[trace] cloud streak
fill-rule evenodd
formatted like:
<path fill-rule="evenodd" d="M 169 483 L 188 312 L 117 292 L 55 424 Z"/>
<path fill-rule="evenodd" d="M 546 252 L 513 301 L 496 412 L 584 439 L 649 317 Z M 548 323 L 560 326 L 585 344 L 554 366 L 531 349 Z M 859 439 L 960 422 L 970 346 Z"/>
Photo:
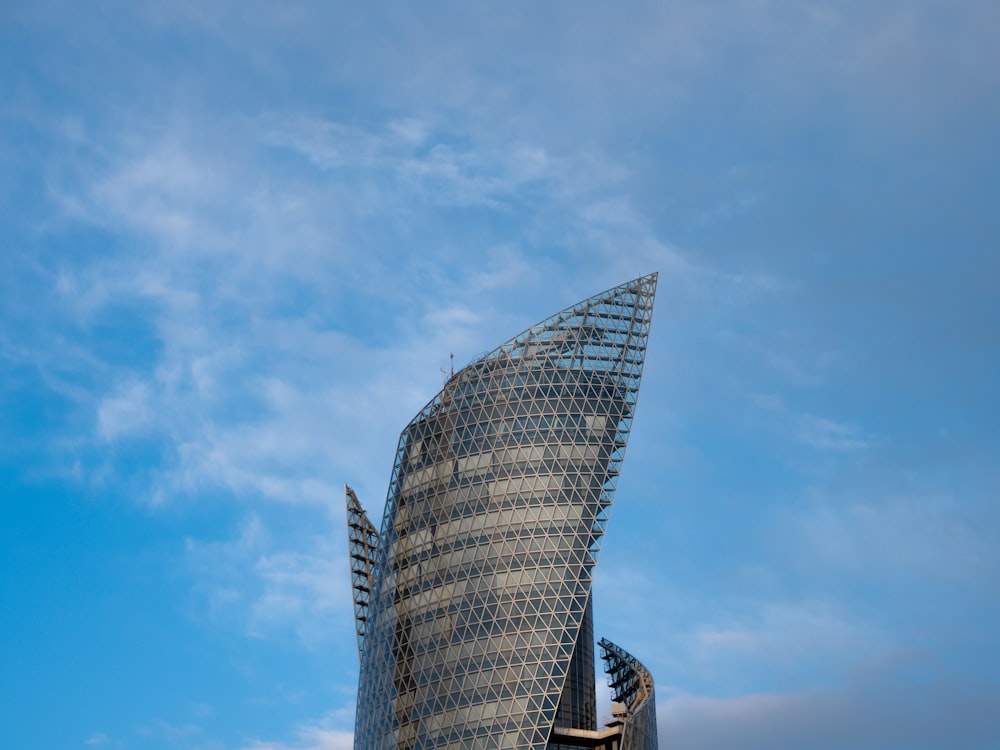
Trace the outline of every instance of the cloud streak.
<path fill-rule="evenodd" d="M 974 690 L 954 685 L 907 683 L 880 680 L 790 694 L 757 694 L 734 697 L 711 697 L 669 692 L 660 702 L 658 717 L 661 744 L 682 750 L 727 748 L 737 744 L 752 750 L 779 747 L 799 747 L 821 750 L 850 747 L 892 750 L 953 747 L 965 750 L 984 750 L 994 745 L 1000 737 L 992 717 L 1000 699 L 995 685 L 980 685 Z"/>

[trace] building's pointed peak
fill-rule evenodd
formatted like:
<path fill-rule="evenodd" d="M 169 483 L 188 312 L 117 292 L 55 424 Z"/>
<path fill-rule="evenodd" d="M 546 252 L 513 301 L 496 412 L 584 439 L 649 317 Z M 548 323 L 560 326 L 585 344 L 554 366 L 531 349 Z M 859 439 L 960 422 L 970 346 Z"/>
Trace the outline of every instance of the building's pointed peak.
<path fill-rule="evenodd" d="M 344 487 L 345 489 L 345 498 L 348 510 L 353 511 L 364 512 L 359 500 L 354 490 L 350 486 L 345 483 Z"/>
<path fill-rule="evenodd" d="M 445 386 L 413 420 L 418 421 L 439 410 L 462 385 L 479 379 L 485 369 L 558 369 L 602 374 L 608 384 L 620 388 L 628 404 L 635 405 L 642 372 L 658 277 L 657 273 L 653 272 L 598 293 L 552 315 L 523 331 L 491 351 L 478 357 L 448 380 Z"/>
<path fill-rule="evenodd" d="M 554 366 L 589 371 L 599 371 L 622 378 L 628 391 L 636 390 L 641 373 L 654 301 L 658 274 L 654 272 L 598 293 L 556 313 L 518 334 L 472 363 L 473 367 L 496 360 L 518 359 L 526 366 Z"/>
<path fill-rule="evenodd" d="M 637 325 L 647 324 L 651 316 L 658 274 L 654 272 L 596 294 L 556 313 L 518 334 L 483 357 L 483 359 L 493 359 L 505 356 L 536 357 L 541 353 L 555 358 L 569 346 L 578 345 L 582 342 L 597 342 L 614 333 L 628 334 Z"/>

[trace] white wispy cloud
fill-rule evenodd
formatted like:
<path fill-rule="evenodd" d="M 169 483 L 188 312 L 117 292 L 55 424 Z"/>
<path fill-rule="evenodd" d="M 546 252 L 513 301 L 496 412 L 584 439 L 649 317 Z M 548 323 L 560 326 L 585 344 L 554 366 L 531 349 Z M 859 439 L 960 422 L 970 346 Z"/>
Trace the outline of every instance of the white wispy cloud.
<path fill-rule="evenodd" d="M 941 747 L 974 749 L 990 747 L 1000 739 L 995 723 L 989 718 L 1000 697 L 995 686 L 985 684 L 959 687 L 946 678 L 940 682 L 909 681 L 897 673 L 885 673 L 838 685 L 796 692 L 746 694 L 728 697 L 699 695 L 658 687 L 658 726 L 661 745 L 684 750 L 719 750 L 736 745 L 753 750 L 781 747 L 807 747 L 816 750 L 836 750 L 847 746 L 868 750 L 903 749 L 935 750 Z"/>
<path fill-rule="evenodd" d="M 353 709 L 342 709 L 328 714 L 319 721 L 303 723 L 296 727 L 292 733 L 294 739 L 287 741 L 275 741 L 255 740 L 251 744 L 242 746 L 241 750 L 351 750 L 353 746 L 353 732 L 341 728 L 353 724 Z"/>
<path fill-rule="evenodd" d="M 296 731 L 297 739 L 289 743 L 282 742 L 256 741 L 244 747 L 243 750 L 353 750 L 353 732 L 333 730 L 316 727 L 302 727 Z"/>
<path fill-rule="evenodd" d="M 164 720 L 159 718 L 143 724 L 136 728 L 136 733 L 141 739 L 144 744 L 151 742 L 161 746 L 173 748 L 185 748 L 185 750 L 227 750 L 224 742 L 210 736 L 203 726 L 191 723 L 178 723 Z"/>
<path fill-rule="evenodd" d="M 120 145 L 107 144 L 85 171 L 64 170 L 55 174 L 53 193 L 66 221 L 99 226 L 128 238 L 129 252 L 104 254 L 59 268 L 58 286 L 66 303 L 84 324 L 121 305 L 156 334 L 153 365 L 105 362 L 118 386 L 106 391 L 102 380 L 81 406 L 94 408 L 95 432 L 105 440 L 158 439 L 166 462 L 150 473 L 148 499 L 157 504 L 214 487 L 252 498 L 320 502 L 339 486 L 337 466 L 355 466 L 392 442 L 390 424 L 399 429 L 402 411 L 386 412 L 394 401 L 413 411 L 426 399 L 449 352 L 458 350 L 459 365 L 486 347 L 471 340 L 472 305 L 516 289 L 522 294 L 552 281 L 543 271 L 554 259 L 536 258 L 507 242 L 480 248 L 484 262 L 469 264 L 471 276 L 444 273 L 453 263 L 451 247 L 371 254 L 354 242 L 380 223 L 398 238 L 429 195 L 434 203 L 477 204 L 506 215 L 505 202 L 544 182 L 548 187 L 528 213 L 540 217 L 550 210 L 564 218 L 527 242 L 546 242 L 552 233 L 590 233 L 593 254 L 622 278 L 671 262 L 676 277 L 688 271 L 678 252 L 651 239 L 651 230 L 621 197 L 614 217 L 587 207 L 617 187 L 599 172 L 584 177 L 584 165 L 523 141 L 483 147 L 416 119 L 392 120 L 368 129 L 313 117 L 271 115 L 257 119 L 234 118 L 229 141 L 199 132 L 200 119 L 174 117 L 163 127 L 141 119 L 121 124 Z M 367 341 L 364 317 L 372 312 L 390 316 L 398 330 L 387 342 Z M 317 175 L 278 167 L 267 149 L 300 154 L 321 170 Z M 624 254 L 614 236 L 624 233 L 630 249 Z M 376 310 L 387 292 L 394 304 Z M 426 362 L 427 352 L 437 350 L 438 362 Z M 418 387 L 412 372 L 427 372 Z M 353 426 L 362 422 L 370 427 L 361 435 Z"/>
<path fill-rule="evenodd" d="M 751 403 L 774 419 L 786 430 L 789 439 L 822 452 L 846 452 L 863 450 L 871 445 L 873 438 L 865 433 L 857 426 L 841 420 L 809 413 L 797 412 L 776 395 L 756 393 L 750 395 Z"/>
<path fill-rule="evenodd" d="M 149 407 L 150 394 L 148 386 L 141 382 L 125 383 L 112 395 L 105 398 L 98 407 L 97 420 L 99 433 L 106 439 L 110 440 L 133 433 L 144 431 L 152 416 Z"/>
<path fill-rule="evenodd" d="M 843 422 L 834 419 L 817 417 L 810 415 L 803 415 L 798 418 L 798 439 L 803 442 L 818 449 L 839 451 L 864 449 L 868 445 L 868 441 L 859 437 L 857 428 Z"/>
<path fill-rule="evenodd" d="M 763 602 L 759 600 L 742 602 L 741 613 L 732 612 L 735 618 L 721 624 L 699 626 L 691 633 L 690 644 L 695 660 L 710 664 L 716 673 L 725 673 L 729 662 L 729 669 L 733 672 L 731 659 L 749 657 L 765 662 L 778 671 L 815 669 L 817 664 L 824 664 L 841 659 L 858 662 L 891 648 L 893 644 L 891 636 L 872 623 L 865 622 L 857 613 L 844 611 L 843 606 L 829 601 L 813 599 L 793 602 Z"/>
<path fill-rule="evenodd" d="M 309 532 L 284 529 L 278 534 L 255 513 L 244 518 L 236 535 L 228 539 L 187 539 L 181 564 L 191 579 L 194 592 L 193 612 L 197 618 L 254 638 L 266 638 L 291 636 L 308 649 L 316 650 L 335 642 L 353 646 L 353 609 L 342 510 L 331 519 L 321 521 L 326 533 L 317 533 L 315 527 Z"/>
<path fill-rule="evenodd" d="M 922 582 L 922 586 L 941 585 L 976 588 L 990 585 L 1000 570 L 1000 556 L 993 543 L 1000 519 L 982 506 L 983 500 L 973 497 L 954 497 L 947 494 L 906 493 L 891 491 L 884 494 L 843 498 L 819 493 L 812 503 L 789 514 L 790 530 L 799 553 L 816 562 L 856 576 L 882 580 L 901 575 Z"/>

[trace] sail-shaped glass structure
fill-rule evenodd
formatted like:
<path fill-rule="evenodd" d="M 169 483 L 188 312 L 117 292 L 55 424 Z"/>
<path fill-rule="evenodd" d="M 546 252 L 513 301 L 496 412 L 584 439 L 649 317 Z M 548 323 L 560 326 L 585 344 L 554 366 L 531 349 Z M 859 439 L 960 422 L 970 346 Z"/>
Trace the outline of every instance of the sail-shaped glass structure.
<path fill-rule="evenodd" d="M 594 654 L 591 585 L 634 415 L 648 336 L 657 278 L 654 273 L 595 295 L 533 326 L 457 372 L 401 433 L 380 532 L 376 532 L 348 487 L 348 518 L 357 629 L 361 663 L 355 735 L 356 750 L 428 750 L 432 748 L 516 748 L 520 750 L 620 747 L 621 732 L 633 718 L 628 702 L 608 729 L 598 731 L 594 693 Z M 650 680 L 649 699 L 635 708 L 652 707 L 653 733 L 648 737 L 648 709 L 642 717 L 645 742 L 632 748 L 655 749 L 655 707 Z"/>

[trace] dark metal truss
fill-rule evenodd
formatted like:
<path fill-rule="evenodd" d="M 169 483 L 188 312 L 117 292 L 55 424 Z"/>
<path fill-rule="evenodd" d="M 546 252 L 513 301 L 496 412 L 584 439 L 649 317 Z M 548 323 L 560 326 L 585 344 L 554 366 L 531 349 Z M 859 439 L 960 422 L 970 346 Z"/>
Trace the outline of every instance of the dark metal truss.
<path fill-rule="evenodd" d="M 633 656 L 609 640 L 603 638 L 597 643 L 601 650 L 601 657 L 605 663 L 605 671 L 608 675 L 608 683 L 613 693 L 612 701 L 625 704 L 630 713 L 634 713 L 645 701 L 653 695 L 653 682 L 649 671 Z"/>
<path fill-rule="evenodd" d="M 376 527 L 370 522 L 353 489 L 345 484 L 345 494 L 347 510 L 347 519 L 352 586 L 358 647 L 360 653 L 367 626 L 370 595 L 370 585 L 375 555 L 378 548 L 379 536 Z"/>

